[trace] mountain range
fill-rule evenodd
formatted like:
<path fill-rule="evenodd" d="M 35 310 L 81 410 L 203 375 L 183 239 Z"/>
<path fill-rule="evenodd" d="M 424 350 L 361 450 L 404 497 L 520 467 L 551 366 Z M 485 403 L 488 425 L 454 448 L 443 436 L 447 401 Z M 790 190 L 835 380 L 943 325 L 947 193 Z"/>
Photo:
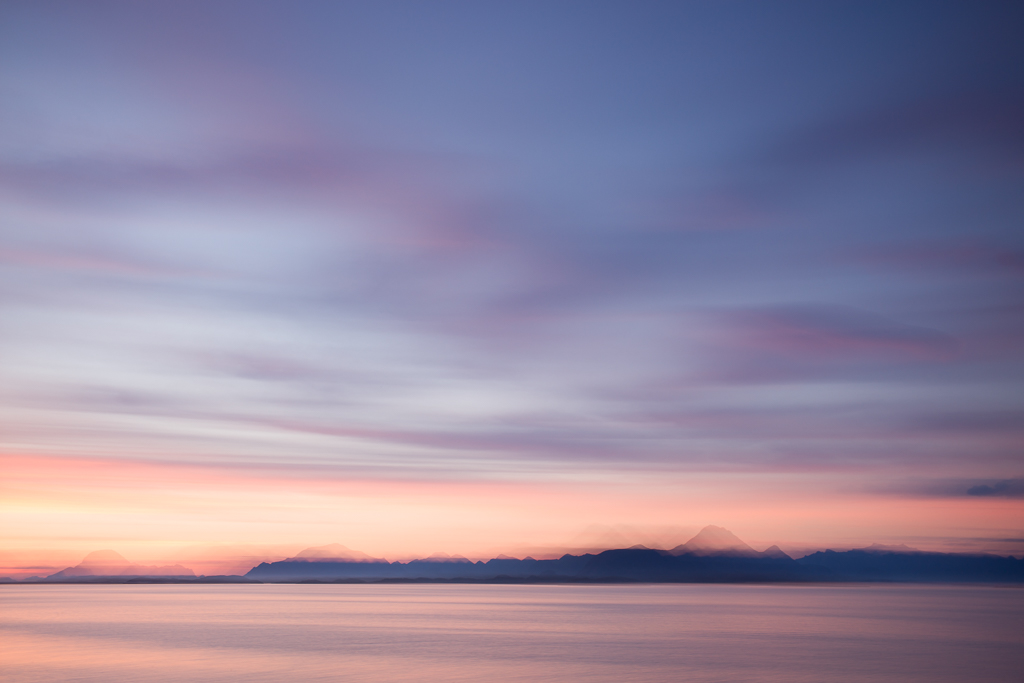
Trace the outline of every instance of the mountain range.
<path fill-rule="evenodd" d="M 150 566 L 134 564 L 113 550 L 101 550 L 90 553 L 78 565 L 68 568 L 46 577 L 46 581 L 58 581 L 80 579 L 96 577 L 120 577 L 125 578 L 148 577 L 158 577 L 195 578 L 194 572 L 180 565 L 158 566 Z"/>
<path fill-rule="evenodd" d="M 276 562 L 262 563 L 244 575 L 248 580 L 293 582 L 312 581 L 420 581 L 553 582 L 616 581 L 688 582 L 893 581 L 943 581 L 1024 582 L 1024 561 L 1009 557 L 921 552 L 905 546 L 883 546 L 876 544 L 863 549 L 841 552 L 825 551 L 794 560 L 775 545 L 759 552 L 722 527 L 707 526 L 685 543 L 666 551 L 639 546 L 581 555 L 566 555 L 552 560 L 519 559 L 502 556 L 486 561 L 471 562 L 467 559 L 440 554 L 406 563 L 378 560 L 373 563 L 341 560 L 319 562 L 313 566 L 299 556 Z"/>
<path fill-rule="evenodd" d="M 817 552 L 795 560 L 775 545 L 759 552 L 722 527 L 707 526 L 690 540 L 667 551 L 641 546 L 577 555 L 566 554 L 557 559 L 518 559 L 502 555 L 487 561 L 473 561 L 461 556 L 441 553 L 407 562 L 390 562 L 338 544 L 310 547 L 282 561 L 260 563 L 243 576 L 197 577 L 190 569 L 177 565 L 156 567 L 133 564 L 111 549 L 90 553 L 82 562 L 42 579 L 51 582 L 230 581 L 267 582 L 382 582 L 427 581 L 474 582 L 814 582 L 868 581 L 983 582 L 1024 583 L 1024 559 L 988 555 L 924 552 L 904 546 L 884 546 L 876 544 L 858 550 Z"/>

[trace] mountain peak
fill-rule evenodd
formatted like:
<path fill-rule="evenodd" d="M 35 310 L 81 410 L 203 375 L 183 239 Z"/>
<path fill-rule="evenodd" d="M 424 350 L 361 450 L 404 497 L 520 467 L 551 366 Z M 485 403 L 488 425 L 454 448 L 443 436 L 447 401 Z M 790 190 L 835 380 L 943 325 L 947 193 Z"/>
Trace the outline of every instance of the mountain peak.
<path fill-rule="evenodd" d="M 761 553 L 763 556 L 772 558 L 781 559 L 793 559 L 776 545 L 772 545 Z"/>
<path fill-rule="evenodd" d="M 65 580 L 86 577 L 119 576 L 195 576 L 193 571 L 180 565 L 160 566 L 135 565 L 115 551 L 107 549 L 90 553 L 76 566 L 67 568 L 47 577 L 47 580 Z"/>
<path fill-rule="evenodd" d="M 450 555 L 444 552 L 436 552 L 426 558 L 419 560 L 421 562 L 446 563 L 464 563 L 471 561 L 461 555 Z"/>
<path fill-rule="evenodd" d="M 673 555 L 690 554 L 704 555 L 711 554 L 756 554 L 756 551 L 725 528 L 712 525 L 708 525 L 687 542 L 675 548 L 671 551 Z"/>
<path fill-rule="evenodd" d="M 303 561 L 337 561 L 360 562 L 377 562 L 381 561 L 363 552 L 351 549 L 338 543 L 326 544 L 328 545 L 310 547 L 303 550 L 293 557 L 288 559 Z"/>
<path fill-rule="evenodd" d="M 308 558 L 327 558 L 342 557 L 351 552 L 349 548 L 338 543 L 326 544 L 328 545 L 309 547 L 299 552 L 295 557 Z"/>
<path fill-rule="evenodd" d="M 78 566 L 83 567 L 101 566 L 108 567 L 115 567 L 130 566 L 130 562 L 114 550 L 106 549 L 89 553 Z"/>

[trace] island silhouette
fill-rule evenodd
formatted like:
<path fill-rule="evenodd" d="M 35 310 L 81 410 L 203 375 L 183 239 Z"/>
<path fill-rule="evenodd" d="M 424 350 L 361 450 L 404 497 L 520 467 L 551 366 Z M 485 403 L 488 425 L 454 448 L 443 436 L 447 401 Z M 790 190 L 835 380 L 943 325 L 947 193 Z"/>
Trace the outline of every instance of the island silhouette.
<path fill-rule="evenodd" d="M 111 549 L 87 554 L 81 563 L 41 579 L 50 582 L 353 582 L 583 583 L 594 582 L 664 582 L 689 583 L 772 582 L 969 582 L 1024 583 L 1024 559 L 994 555 L 926 552 L 907 547 L 874 544 L 864 548 L 844 551 L 822 550 L 794 560 L 776 545 L 759 552 L 724 528 L 709 524 L 688 541 L 669 550 L 647 548 L 641 545 L 578 555 L 566 554 L 556 559 L 513 558 L 506 555 L 475 562 L 461 556 L 436 553 L 426 558 L 393 562 L 335 543 L 307 548 L 287 559 L 261 563 L 241 576 L 198 576 L 182 565 L 150 566 L 134 564 Z"/>

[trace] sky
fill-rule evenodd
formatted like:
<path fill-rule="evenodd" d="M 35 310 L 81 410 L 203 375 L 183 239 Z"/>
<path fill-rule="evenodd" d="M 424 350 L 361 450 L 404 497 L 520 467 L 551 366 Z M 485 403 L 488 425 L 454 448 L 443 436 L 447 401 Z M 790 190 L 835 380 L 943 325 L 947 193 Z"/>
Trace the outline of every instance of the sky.
<path fill-rule="evenodd" d="M 973 2 L 465 2 L 8 2 L 0 10 L 0 574 L 75 563 L 91 550 L 113 548 L 131 560 L 278 553 L 334 542 L 392 560 L 444 551 L 477 557 L 640 542 L 672 548 L 705 524 L 723 525 L 759 549 L 774 542 L 789 550 L 903 542 L 925 549 L 1024 553 L 1024 48 L 1020 4 Z"/>

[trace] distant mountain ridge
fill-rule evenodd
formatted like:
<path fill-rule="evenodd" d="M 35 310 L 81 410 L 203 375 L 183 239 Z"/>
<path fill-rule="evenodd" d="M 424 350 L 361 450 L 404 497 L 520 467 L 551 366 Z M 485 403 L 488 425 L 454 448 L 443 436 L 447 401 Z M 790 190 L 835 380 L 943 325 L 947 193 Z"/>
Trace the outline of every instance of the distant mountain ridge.
<path fill-rule="evenodd" d="M 552 560 L 518 559 L 502 556 L 486 561 L 472 562 L 459 556 L 452 557 L 439 553 L 424 559 L 393 563 L 323 562 L 314 565 L 290 560 L 261 564 L 246 574 L 246 578 L 261 581 L 405 581 L 428 580 L 455 581 L 567 581 L 723 582 L 864 581 L 987 581 L 1024 582 L 1024 560 L 992 556 L 921 553 L 905 546 L 872 546 L 858 551 L 817 553 L 796 561 L 774 545 L 759 553 L 725 528 L 708 525 L 690 540 L 668 551 L 636 546 L 593 554 L 567 555 Z"/>
<path fill-rule="evenodd" d="M 1024 582 L 1024 560 L 1001 556 L 927 552 L 916 550 L 890 550 L 907 546 L 881 546 L 875 544 L 866 548 L 839 552 L 828 550 L 814 553 L 797 560 L 802 566 L 827 572 L 826 576 L 840 577 L 833 580 L 855 581 L 936 582 Z"/>
<path fill-rule="evenodd" d="M 47 577 L 46 580 L 51 581 L 109 577 L 195 577 L 195 572 L 180 565 L 152 566 L 133 564 L 114 550 L 100 550 L 88 554 L 81 563 L 73 567 L 69 567 Z"/>
<path fill-rule="evenodd" d="M 387 563 L 386 559 L 374 558 L 364 552 L 352 550 L 338 543 L 325 545 L 307 548 L 298 553 L 295 557 L 289 558 L 284 561 L 304 561 L 311 562 L 334 561 L 380 563 Z"/>
<path fill-rule="evenodd" d="M 759 553 L 726 529 L 713 525 L 705 527 L 690 540 L 670 550 L 651 549 L 642 545 L 544 560 L 520 559 L 502 555 L 487 561 L 474 562 L 462 556 L 440 553 L 406 562 L 390 562 L 336 543 L 308 548 L 285 560 L 261 563 L 241 577 L 196 577 L 191 570 L 179 565 L 157 567 L 133 564 L 111 549 L 91 553 L 79 564 L 47 577 L 45 581 L 143 580 L 292 582 L 377 581 L 563 582 L 620 581 L 666 582 L 828 582 L 861 581 L 988 582 L 1024 583 L 1024 558 L 925 552 L 908 547 L 874 544 L 865 548 L 838 552 L 829 550 L 794 559 L 774 545 Z"/>
<path fill-rule="evenodd" d="M 753 557 L 760 554 L 725 528 L 712 525 L 708 525 L 687 542 L 672 549 L 671 554 L 676 556 L 686 554 L 690 554 L 702 556 L 721 555 Z"/>

